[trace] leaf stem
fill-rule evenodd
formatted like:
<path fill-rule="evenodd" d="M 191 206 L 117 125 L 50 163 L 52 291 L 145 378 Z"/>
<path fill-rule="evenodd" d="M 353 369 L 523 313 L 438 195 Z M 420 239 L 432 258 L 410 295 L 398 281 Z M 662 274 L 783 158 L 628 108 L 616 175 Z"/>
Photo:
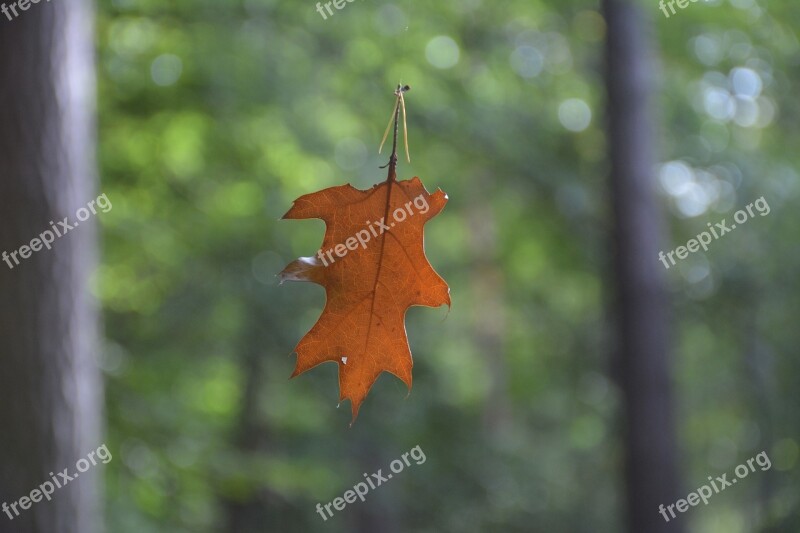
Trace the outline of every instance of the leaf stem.
<path fill-rule="evenodd" d="M 392 152 L 388 163 L 380 168 L 386 168 L 388 165 L 388 173 L 386 182 L 396 182 L 397 150 L 397 144 L 399 128 L 399 114 L 402 106 L 403 113 L 406 151 L 408 158 L 408 148 L 406 120 L 404 101 L 403 94 L 411 89 L 409 85 L 404 86 L 398 85 L 394 93 L 398 99 L 395 103 L 393 120 L 394 122 L 393 145 Z"/>

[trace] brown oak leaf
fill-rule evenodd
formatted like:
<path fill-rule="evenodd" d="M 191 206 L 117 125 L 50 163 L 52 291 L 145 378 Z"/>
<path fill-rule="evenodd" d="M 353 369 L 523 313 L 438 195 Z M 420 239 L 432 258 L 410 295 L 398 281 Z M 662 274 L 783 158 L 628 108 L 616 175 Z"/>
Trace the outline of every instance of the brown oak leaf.
<path fill-rule="evenodd" d="M 450 303 L 448 286 L 430 265 L 424 253 L 423 225 L 442 210 L 447 201 L 447 195 L 440 190 L 429 195 L 419 178 L 401 181 L 388 180 L 368 190 L 359 190 L 348 184 L 326 189 L 298 198 L 283 219 L 320 218 L 326 223 L 326 231 L 321 248 L 315 256 L 299 258 L 288 265 L 279 275 L 281 281 L 311 281 L 325 287 L 327 300 L 322 315 L 295 348 L 297 359 L 294 377 L 324 362 L 336 362 L 339 369 L 340 400 L 350 399 L 354 421 L 365 397 L 380 374 L 385 371 L 393 374 L 412 388 L 412 361 L 405 330 L 405 313 L 411 305 L 435 307 Z"/>

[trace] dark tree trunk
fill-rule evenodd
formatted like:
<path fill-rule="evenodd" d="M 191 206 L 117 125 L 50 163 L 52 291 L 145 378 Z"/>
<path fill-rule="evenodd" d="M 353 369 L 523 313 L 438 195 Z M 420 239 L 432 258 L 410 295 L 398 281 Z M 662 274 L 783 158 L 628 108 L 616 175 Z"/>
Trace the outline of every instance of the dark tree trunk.
<path fill-rule="evenodd" d="M 15 502 L 64 469 L 76 473 L 76 462 L 100 446 L 101 387 L 97 365 L 97 317 L 86 281 L 95 263 L 95 230 L 89 220 L 54 242 L 52 250 L 42 249 L 12 268 L 0 261 L 0 485 L 0 504 Z M 0 13 L 0 252 L 10 254 L 68 216 L 74 222 L 76 210 L 98 196 L 94 191 L 93 132 L 93 24 L 89 0 L 62 0 L 32 4 L 12 20 Z M 51 501 L 42 500 L 12 519 L 0 513 L 0 531 L 32 533 L 89 533 L 100 530 L 95 476 L 91 470 L 53 493 Z"/>
<path fill-rule="evenodd" d="M 652 31 L 633 0 L 602 0 L 607 28 L 607 77 L 609 138 L 612 168 L 611 185 L 614 215 L 614 246 L 615 308 L 618 325 L 618 376 L 624 397 L 625 413 L 627 504 L 628 530 L 634 533 L 682 532 L 684 528 L 681 515 L 666 521 L 659 512 L 659 505 L 669 505 L 685 495 L 680 493 L 672 394 L 670 381 L 668 312 L 663 267 L 658 260 L 661 240 L 661 217 L 654 190 L 653 167 L 655 162 L 653 112 L 649 97 L 653 87 L 653 57 L 647 37 Z"/>

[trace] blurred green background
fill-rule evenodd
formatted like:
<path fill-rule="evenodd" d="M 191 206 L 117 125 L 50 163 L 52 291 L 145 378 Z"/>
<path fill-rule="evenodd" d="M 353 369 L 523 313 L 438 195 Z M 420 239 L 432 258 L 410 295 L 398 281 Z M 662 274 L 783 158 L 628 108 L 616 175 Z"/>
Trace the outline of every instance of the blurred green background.
<path fill-rule="evenodd" d="M 93 283 L 103 306 L 107 340 L 104 358 L 109 444 L 118 459 L 106 467 L 107 525 L 115 533 L 242 531 L 619 531 L 624 527 L 620 398 L 610 367 L 610 217 L 602 71 L 605 25 L 596 3 L 573 0 L 354 1 L 324 21 L 312 1 L 244 0 L 101 0 L 98 19 L 99 133 L 102 186 L 115 208 L 102 218 L 104 255 Z M 800 13 L 793 1 L 721 0 L 694 4 L 667 19 L 648 1 L 658 51 L 659 191 L 670 220 L 666 252 L 763 195 L 771 209 L 667 271 L 673 301 L 675 377 L 682 474 L 687 493 L 765 449 L 774 466 L 682 515 L 692 532 L 800 531 L 798 310 L 800 306 L 798 210 Z M 428 260 L 451 286 L 452 310 L 412 308 L 406 323 L 415 364 L 413 393 L 388 373 L 378 380 L 351 429 L 349 404 L 338 407 L 336 367 L 326 364 L 292 381 L 293 347 L 320 316 L 325 291 L 312 284 L 278 284 L 275 275 L 295 257 L 316 253 L 324 232 L 322 221 L 279 221 L 297 196 L 346 182 L 364 189 L 386 178 L 377 147 L 393 104 L 392 90 L 400 80 L 413 86 L 406 98 L 412 165 L 400 159 L 398 178 L 420 176 L 429 191 L 440 187 L 451 197 L 445 211 L 426 226 Z M 428 457 L 324 523 L 314 510 L 418 444 Z"/>

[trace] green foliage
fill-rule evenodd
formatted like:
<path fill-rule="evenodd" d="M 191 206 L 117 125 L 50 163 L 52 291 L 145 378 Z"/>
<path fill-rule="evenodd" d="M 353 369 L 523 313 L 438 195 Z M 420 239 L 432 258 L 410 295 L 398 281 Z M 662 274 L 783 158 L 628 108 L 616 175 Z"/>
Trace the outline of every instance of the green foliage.
<path fill-rule="evenodd" d="M 602 78 L 604 23 L 594 2 L 564 1 L 355 1 L 324 21 L 311 0 L 179 1 L 103 0 L 99 6 L 100 148 L 103 187 L 115 207 L 104 223 L 104 258 L 95 283 L 105 310 L 109 446 L 117 450 L 107 481 L 108 529 L 117 533 L 226 531 L 232 515 L 259 531 L 350 531 L 372 519 L 408 531 L 620 531 L 624 499 L 618 414 L 621 399 L 609 369 L 609 217 Z M 661 71 L 653 101 L 661 117 L 662 161 L 683 161 L 692 168 L 690 190 L 662 196 L 672 224 L 665 252 L 763 195 L 773 212 L 757 218 L 668 273 L 675 300 L 675 361 L 685 480 L 689 490 L 766 448 L 774 469 L 684 515 L 696 532 L 795 531 L 798 527 L 798 416 L 796 406 L 798 283 L 798 193 L 797 10 L 789 0 L 760 5 L 741 0 L 691 6 L 666 20 L 651 1 L 646 4 L 658 32 Z M 408 316 L 416 385 L 408 399 L 402 382 L 384 374 L 349 430 L 349 406 L 335 407 L 335 368 L 326 364 L 290 382 L 294 344 L 317 318 L 325 297 L 320 287 L 278 286 L 274 275 L 293 258 L 316 252 L 322 223 L 278 221 L 296 196 L 347 182 L 364 189 L 384 178 L 377 146 L 393 104 L 392 90 L 400 80 L 413 86 L 407 97 L 412 165 L 400 162 L 398 178 L 419 176 L 450 194 L 449 206 L 427 227 L 427 257 L 452 287 L 453 310 L 412 309 Z M 315 509 L 419 443 L 429 458 L 323 525 Z M 720 91 L 733 68 L 748 67 L 763 81 L 757 126 L 747 124 L 752 102 L 737 101 L 740 116 L 723 117 L 731 98 Z"/>

